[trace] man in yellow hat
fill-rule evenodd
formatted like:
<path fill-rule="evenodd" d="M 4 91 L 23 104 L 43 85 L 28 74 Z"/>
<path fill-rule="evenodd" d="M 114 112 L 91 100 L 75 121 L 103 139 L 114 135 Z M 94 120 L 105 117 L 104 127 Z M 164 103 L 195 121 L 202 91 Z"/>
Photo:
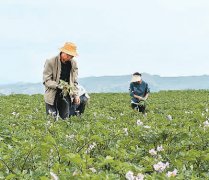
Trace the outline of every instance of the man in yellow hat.
<path fill-rule="evenodd" d="M 131 101 L 131 105 L 132 109 L 134 109 L 145 114 L 146 105 L 146 101 L 150 92 L 150 90 L 147 83 L 141 79 L 141 74 L 137 72 L 133 74 L 132 77 L 129 90 L 130 91 Z"/>
<path fill-rule="evenodd" d="M 72 101 L 70 100 L 73 98 L 75 103 L 78 104 L 80 103 L 80 99 L 78 95 L 77 80 L 78 73 L 78 69 L 76 61 L 75 62 L 74 57 L 78 55 L 77 53 L 76 46 L 74 43 L 68 42 L 67 41 L 61 49 L 60 47 L 60 53 L 56 56 L 50 59 L 46 60 L 43 73 L 43 83 L 45 86 L 45 91 L 44 98 L 46 105 L 46 113 L 49 114 L 54 115 L 52 116 L 56 117 L 60 116 L 63 120 L 69 117 L 70 113 L 70 109 Z M 60 86 L 60 79 L 70 85 L 69 86 L 69 87 L 73 87 L 71 91 L 72 95 L 68 94 L 64 96 L 62 92 L 62 86 Z"/>

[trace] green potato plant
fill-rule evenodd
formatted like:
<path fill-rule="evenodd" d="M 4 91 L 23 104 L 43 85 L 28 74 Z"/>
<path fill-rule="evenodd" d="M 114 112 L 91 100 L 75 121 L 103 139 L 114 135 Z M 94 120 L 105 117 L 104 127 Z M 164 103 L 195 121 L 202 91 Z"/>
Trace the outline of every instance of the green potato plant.
<path fill-rule="evenodd" d="M 43 99 L 43 95 L 23 95 L 19 94 L 6 96 L 0 96 L 0 179 L 38 179 L 45 180 L 55 178 L 64 179 L 140 179 L 209 179 L 209 143 L 209 104 L 208 106 L 209 95 L 208 91 L 204 90 L 193 91 L 192 89 L 185 91 L 161 91 L 157 93 L 152 93 L 147 101 L 147 116 L 132 110 L 130 106 L 130 98 L 128 93 L 91 93 L 91 100 L 84 114 L 79 117 L 72 117 L 66 120 L 59 119 L 56 123 L 53 119 L 45 115 L 45 105 Z"/>

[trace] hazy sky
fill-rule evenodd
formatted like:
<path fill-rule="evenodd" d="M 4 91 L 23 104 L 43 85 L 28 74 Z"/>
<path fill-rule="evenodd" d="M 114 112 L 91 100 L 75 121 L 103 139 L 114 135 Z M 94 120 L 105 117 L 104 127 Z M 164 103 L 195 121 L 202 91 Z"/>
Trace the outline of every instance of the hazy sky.
<path fill-rule="evenodd" d="M 42 77 L 43 67 L 46 59 L 56 55 L 59 53 L 58 49 L 67 41 L 72 41 L 77 45 L 79 56 L 77 60 L 79 68 L 79 77 L 110 75 L 124 75 L 131 74 L 136 71 L 165 76 L 173 76 L 198 75 L 209 74 L 209 0 L 0 0 L 0 52 L 1 56 L 0 61 L 0 83 L 22 82 L 42 82 Z"/>

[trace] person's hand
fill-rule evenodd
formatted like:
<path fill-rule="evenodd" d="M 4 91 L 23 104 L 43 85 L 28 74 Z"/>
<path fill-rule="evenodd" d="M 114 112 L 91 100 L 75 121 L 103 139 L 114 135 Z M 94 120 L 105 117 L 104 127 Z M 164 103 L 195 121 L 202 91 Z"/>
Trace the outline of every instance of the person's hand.
<path fill-rule="evenodd" d="M 80 100 L 79 96 L 75 96 L 74 100 L 75 104 L 80 104 Z"/>
<path fill-rule="evenodd" d="M 140 100 L 144 100 L 144 98 L 140 96 L 136 96 L 137 99 Z"/>
<path fill-rule="evenodd" d="M 144 101 L 146 100 L 146 98 L 140 97 L 139 100 Z"/>

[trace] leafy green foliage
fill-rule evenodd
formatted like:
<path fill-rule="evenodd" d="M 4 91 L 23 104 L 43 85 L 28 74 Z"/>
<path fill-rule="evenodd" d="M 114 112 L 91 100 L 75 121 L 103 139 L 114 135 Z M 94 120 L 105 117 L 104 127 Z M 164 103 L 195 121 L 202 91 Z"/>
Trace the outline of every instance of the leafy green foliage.
<path fill-rule="evenodd" d="M 75 87 L 70 85 L 68 84 L 70 83 L 63 81 L 65 80 L 60 80 L 58 87 L 63 90 L 62 91 L 63 96 L 67 96 L 68 94 L 71 95 L 72 95 L 75 89 Z"/>
<path fill-rule="evenodd" d="M 80 117 L 72 117 L 66 121 L 60 120 L 55 122 L 53 118 L 45 116 L 45 105 L 42 95 L 20 95 L 0 96 L 0 102 L 0 179 L 51 179 L 50 171 L 54 173 L 61 179 L 125 179 L 127 171 L 132 171 L 135 176 L 139 173 L 143 174 L 146 179 L 166 179 L 167 172 L 176 169 L 178 171 L 175 179 L 209 179 L 209 126 L 203 124 L 209 116 L 208 108 L 209 92 L 201 90 L 199 91 L 163 91 L 151 94 L 147 102 L 147 117 L 131 109 L 130 104 L 130 98 L 128 94 L 122 93 L 91 94 L 91 101 L 86 109 L 85 113 Z M 169 163 L 169 167 L 160 172 L 153 168 L 158 162 Z M 163 150 L 158 150 L 159 146 L 163 146 Z M 168 115 L 173 118 L 168 119 Z M 152 153 L 148 152 L 153 149 Z"/>

